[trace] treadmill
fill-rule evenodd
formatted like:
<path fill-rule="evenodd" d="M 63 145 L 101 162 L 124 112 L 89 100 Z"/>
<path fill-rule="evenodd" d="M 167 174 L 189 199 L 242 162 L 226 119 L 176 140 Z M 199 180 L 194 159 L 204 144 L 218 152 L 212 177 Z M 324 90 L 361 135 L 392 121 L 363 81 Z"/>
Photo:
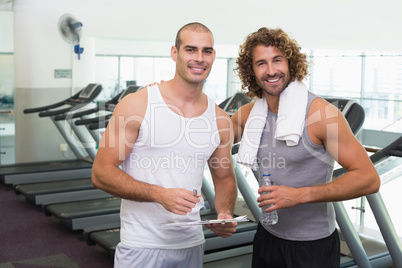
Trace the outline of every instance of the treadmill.
<path fill-rule="evenodd" d="M 76 108 L 81 107 L 90 103 L 98 96 L 102 89 L 101 84 L 90 84 L 75 95 L 57 103 L 37 108 L 25 109 L 23 113 L 39 113 L 39 117 L 49 117 L 56 126 L 75 155 L 77 159 L 70 160 L 48 161 L 28 163 L 24 163 L 0 166 L 0 182 L 4 184 L 15 184 L 31 182 L 38 182 L 52 180 L 58 180 L 76 178 L 86 176 L 90 176 L 92 163 L 85 157 L 87 157 L 83 150 L 71 142 L 64 129 L 64 125 L 60 122 L 55 120 L 55 117 L 62 112 L 64 113 Z M 54 109 L 62 107 L 59 111 Z"/>
<path fill-rule="evenodd" d="M 91 181 L 91 176 L 81 178 L 56 181 L 33 183 L 19 184 L 14 187 L 15 193 L 24 195 L 26 201 L 34 205 L 43 205 L 60 203 L 83 200 L 89 200 L 99 198 L 111 198 L 111 195 L 99 189 L 94 188 Z M 71 124 L 76 134 L 83 131 L 74 126 L 85 126 L 88 130 L 96 144 L 91 148 L 93 149 L 100 143 L 100 136 L 98 130 L 99 128 L 90 127 L 90 125 L 96 123 L 103 128 L 107 125 L 105 123 L 101 126 L 101 123 L 110 118 L 115 106 L 122 98 L 131 93 L 138 91 L 142 87 L 136 86 L 130 86 L 124 90 L 113 98 L 105 103 L 96 107 L 72 114 L 66 113 L 55 117 L 55 120 L 72 120 Z M 99 112 L 108 113 L 97 117 L 88 118 L 88 115 L 98 114 Z M 97 150 L 91 150 L 87 153 L 94 159 Z M 78 134 L 78 138 L 84 139 L 83 134 Z"/>
<path fill-rule="evenodd" d="M 375 240 L 368 236 L 357 234 L 352 224 L 342 203 L 338 201 L 334 203 L 336 214 L 338 224 L 342 232 L 340 235 L 341 241 L 345 241 L 351 253 L 341 257 L 341 267 L 402 267 L 402 244 L 397 234 L 382 198 L 380 192 L 366 196 L 385 242 Z M 391 157 L 402 157 L 402 136 L 387 146 L 371 155 L 370 158 L 374 165 L 384 162 Z M 345 173 L 345 169 L 341 168 L 334 171 L 334 178 L 338 177 Z"/>

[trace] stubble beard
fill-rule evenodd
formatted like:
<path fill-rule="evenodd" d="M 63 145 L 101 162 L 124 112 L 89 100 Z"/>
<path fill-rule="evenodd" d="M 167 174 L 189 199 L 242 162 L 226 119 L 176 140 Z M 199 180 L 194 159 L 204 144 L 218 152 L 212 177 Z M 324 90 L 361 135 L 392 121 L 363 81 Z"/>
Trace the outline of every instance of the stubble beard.
<path fill-rule="evenodd" d="M 281 93 L 286 89 L 290 82 L 290 77 L 284 74 L 280 74 L 282 75 L 269 76 L 265 76 L 260 80 L 257 83 L 264 92 L 270 96 L 280 96 Z M 273 86 L 267 85 L 266 85 L 264 81 L 266 81 L 269 79 L 273 79 L 275 78 L 279 78 L 279 79 L 284 82 Z M 278 90 L 270 90 L 270 88 L 276 89 L 276 88 L 280 87 L 280 89 Z"/>

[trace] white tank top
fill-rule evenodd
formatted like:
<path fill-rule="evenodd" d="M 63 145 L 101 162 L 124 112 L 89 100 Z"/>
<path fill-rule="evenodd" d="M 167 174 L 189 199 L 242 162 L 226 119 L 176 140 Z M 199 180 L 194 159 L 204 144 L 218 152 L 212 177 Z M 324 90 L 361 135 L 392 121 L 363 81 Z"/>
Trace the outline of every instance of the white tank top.
<path fill-rule="evenodd" d="M 137 180 L 161 186 L 165 188 L 185 188 L 191 191 L 195 188 L 201 193 L 204 168 L 208 159 L 220 143 L 220 139 L 216 121 L 215 102 L 208 97 L 208 106 L 206 110 L 201 116 L 194 118 L 186 118 L 179 115 L 180 111 L 174 107 L 170 107 L 164 102 L 157 85 L 148 88 L 148 103 L 145 115 L 139 131 L 138 137 L 129 156 L 123 163 L 123 171 Z M 201 196 L 201 200 L 192 211 L 186 215 L 177 215 L 166 210 L 159 203 L 122 200 L 121 209 L 121 242 L 132 247 L 174 249 L 193 247 L 205 242 L 201 225 L 184 226 L 168 226 L 167 223 L 192 221 L 200 220 L 199 212 L 205 203 Z"/>

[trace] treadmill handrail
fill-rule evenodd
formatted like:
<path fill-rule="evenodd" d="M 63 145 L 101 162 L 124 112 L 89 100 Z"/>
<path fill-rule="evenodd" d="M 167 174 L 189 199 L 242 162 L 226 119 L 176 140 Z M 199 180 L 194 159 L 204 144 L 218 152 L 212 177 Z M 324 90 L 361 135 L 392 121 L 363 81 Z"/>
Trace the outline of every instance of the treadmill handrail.
<path fill-rule="evenodd" d="M 24 114 L 33 113 L 45 111 L 51 109 L 52 109 L 65 105 L 67 100 L 71 99 L 75 98 L 74 99 L 78 97 L 79 95 L 84 89 L 83 89 L 71 97 L 68 98 L 68 99 L 58 102 L 54 104 L 44 106 L 35 108 L 28 108 L 23 110 Z"/>
<path fill-rule="evenodd" d="M 88 125 L 88 127 L 90 130 L 94 130 L 102 128 L 106 128 L 109 122 L 109 120 L 104 120 L 106 121 L 100 121 L 96 123 L 91 123 L 93 124 Z"/>
<path fill-rule="evenodd" d="M 41 112 L 39 113 L 39 117 L 46 117 L 58 115 L 67 113 L 69 111 L 73 108 L 72 107 L 68 107 L 66 108 L 65 108 L 57 110 L 47 111 Z"/>
<path fill-rule="evenodd" d="M 45 111 L 66 105 L 76 106 L 77 105 L 91 102 L 92 101 L 99 95 L 102 90 L 102 86 L 100 84 L 91 84 L 86 87 L 82 89 L 77 93 L 62 101 L 53 104 L 35 108 L 32 108 L 26 109 L 22 112 L 27 113 L 29 113 L 42 112 L 40 116 L 43 117 L 56 115 L 64 111 L 64 113 L 67 112 L 66 109 L 58 110 L 58 112 L 54 111 L 49 111 L 49 115 L 48 113 L 47 115 Z M 81 93 L 85 91 L 89 86 L 93 86 L 95 85 L 95 90 L 91 90 L 91 95 L 87 97 L 80 97 Z"/>
<path fill-rule="evenodd" d="M 95 113 L 99 111 L 99 106 L 96 106 L 96 107 L 88 109 L 87 110 L 75 113 L 70 113 L 67 111 L 66 113 L 55 116 L 54 120 L 55 119 L 57 121 L 66 120 L 64 119 L 69 118 L 71 119 L 83 116 L 89 114 Z"/>
<path fill-rule="evenodd" d="M 103 115 L 98 117 L 83 119 L 82 119 L 75 121 L 75 124 L 78 125 L 87 125 L 104 121 L 109 121 L 112 115 L 110 114 L 106 115 Z"/>
<path fill-rule="evenodd" d="M 68 117 L 71 118 L 75 118 L 82 117 L 82 116 L 98 112 L 99 111 L 110 111 L 112 112 L 117 104 L 121 95 L 126 91 L 122 91 L 111 99 L 103 104 L 97 106 L 91 109 L 89 109 L 75 113 L 68 113 L 56 116 L 54 120 L 64 120 Z"/>
<path fill-rule="evenodd" d="M 67 118 L 76 118 L 95 113 L 99 111 L 113 111 L 115 107 L 115 104 L 111 103 L 104 103 L 106 104 L 96 106 L 96 107 L 82 111 L 74 113 L 67 113 L 59 115 L 55 117 L 55 120 L 59 121 L 60 120 L 64 120 Z"/>
<path fill-rule="evenodd" d="M 55 120 L 65 120 L 67 117 L 72 118 L 82 117 L 82 116 L 98 112 L 99 111 L 108 111 L 113 112 L 120 99 L 126 95 L 137 91 L 137 90 L 142 87 L 136 86 L 129 86 L 127 89 L 122 91 L 115 96 L 111 99 L 103 104 L 91 109 L 75 113 L 67 113 L 63 115 L 59 115 L 55 117 Z"/>
<path fill-rule="evenodd" d="M 387 146 L 379 150 L 375 153 L 370 156 L 370 160 L 371 160 L 373 164 L 375 164 L 388 157 L 396 155 L 396 152 L 402 152 L 402 151 L 398 151 L 394 149 L 397 148 L 402 148 L 402 136 Z M 340 169 L 335 170 L 333 174 L 334 179 L 339 177 L 347 172 L 347 170 L 343 168 L 338 168 Z"/>

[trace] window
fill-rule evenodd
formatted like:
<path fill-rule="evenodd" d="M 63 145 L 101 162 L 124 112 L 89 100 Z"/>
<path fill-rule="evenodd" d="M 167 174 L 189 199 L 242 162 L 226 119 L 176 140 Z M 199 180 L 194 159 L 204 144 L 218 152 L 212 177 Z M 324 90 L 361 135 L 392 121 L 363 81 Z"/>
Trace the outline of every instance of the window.
<path fill-rule="evenodd" d="M 310 90 L 318 95 L 325 97 L 351 98 L 359 102 L 365 110 L 366 116 L 363 128 L 370 129 L 393 132 L 400 132 L 402 128 L 402 55 L 388 54 L 371 54 L 351 52 L 318 50 L 311 51 L 310 58 L 312 62 L 310 72 Z"/>
<path fill-rule="evenodd" d="M 365 126 L 366 128 L 393 132 L 401 132 L 402 128 L 402 55 L 367 55 L 365 59 L 365 70 L 364 89 L 362 98 L 363 100 L 362 104 L 365 108 L 367 117 Z"/>
<path fill-rule="evenodd" d="M 110 56 L 104 56 L 100 57 L 96 57 L 96 82 L 102 85 L 103 89 L 98 99 L 105 100 L 109 100 L 119 92 L 120 92 L 119 77 L 118 72 L 119 74 L 119 66 L 118 62 L 119 58 Z"/>
<path fill-rule="evenodd" d="M 217 104 L 219 104 L 224 101 L 227 97 L 227 79 L 228 81 L 227 73 L 228 59 L 216 59 L 214 63 L 210 74 L 205 83 L 204 87 L 204 91 L 210 98 L 214 99 Z"/>
<path fill-rule="evenodd" d="M 310 56 L 311 61 L 312 59 L 310 74 L 311 72 L 310 80 L 312 92 L 324 97 L 328 96 L 337 97 L 343 97 L 356 98 L 360 97 L 361 87 L 361 55 L 355 53 L 335 54 L 331 54 L 326 51 L 314 51 L 314 56 Z"/>
<path fill-rule="evenodd" d="M 122 87 L 127 87 L 130 83 L 134 83 L 140 86 L 145 86 L 151 83 L 155 82 L 159 82 L 162 80 L 168 80 L 173 77 L 175 68 L 174 63 L 170 58 L 154 57 L 121 57 L 120 63 L 120 67 L 121 81 Z"/>

